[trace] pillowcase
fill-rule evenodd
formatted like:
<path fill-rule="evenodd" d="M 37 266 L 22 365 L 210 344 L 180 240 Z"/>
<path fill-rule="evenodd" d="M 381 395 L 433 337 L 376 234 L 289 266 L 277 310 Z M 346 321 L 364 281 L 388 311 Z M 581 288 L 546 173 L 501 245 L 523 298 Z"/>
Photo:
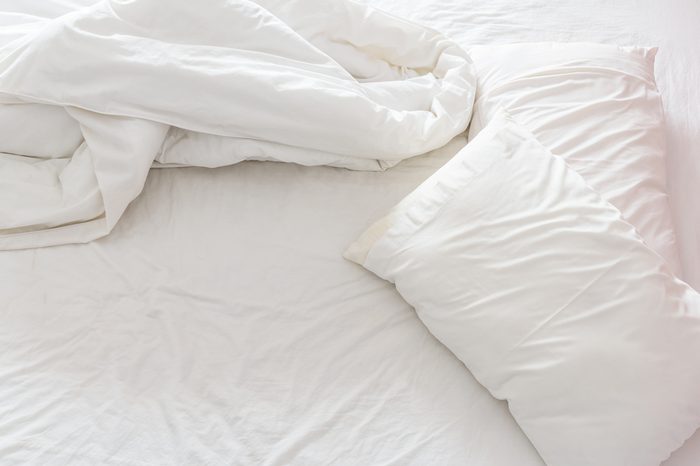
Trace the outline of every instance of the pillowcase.
<path fill-rule="evenodd" d="M 654 80 L 655 48 L 623 48 L 599 44 L 575 43 L 526 43 L 502 46 L 479 46 L 469 49 L 478 74 L 478 91 L 470 133 L 471 140 L 502 107 L 528 129 L 552 152 L 565 158 L 570 167 L 579 172 L 590 185 L 621 211 L 623 215 L 640 233 L 649 246 L 665 258 L 674 273 L 680 274 L 680 265 L 666 189 L 664 120 L 661 99 Z"/>
<path fill-rule="evenodd" d="M 527 131 L 507 118 L 499 115 L 462 151 L 361 236 L 346 252 L 345 256 L 392 283 L 432 333 L 453 352 L 497 399 L 507 399 L 513 416 L 549 466 L 589 466 L 612 465 L 657 466 L 700 427 L 700 295 L 672 275 L 662 258 L 643 243 L 633 227 L 623 220 L 618 210 L 596 193 L 560 157 L 554 156 Z"/>

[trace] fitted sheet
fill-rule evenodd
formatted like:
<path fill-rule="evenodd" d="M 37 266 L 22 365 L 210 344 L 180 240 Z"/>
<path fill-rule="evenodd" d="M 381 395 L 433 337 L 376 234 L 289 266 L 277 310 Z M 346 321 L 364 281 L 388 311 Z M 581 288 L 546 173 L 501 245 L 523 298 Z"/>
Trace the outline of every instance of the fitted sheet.
<path fill-rule="evenodd" d="M 385 173 L 362 173 L 333 168 L 254 162 L 213 170 L 195 168 L 153 170 L 142 194 L 128 209 L 111 236 L 89 244 L 0 253 L 0 456 L 5 464 L 397 464 L 543 465 L 503 403 L 493 399 L 449 352 L 432 337 L 391 286 L 339 257 L 346 245 L 461 148 L 466 141 L 460 136 L 441 150 L 402 163 Z M 403 2 L 384 0 L 375 3 L 461 38 L 484 42 L 572 39 L 660 44 L 658 81 L 663 92 L 693 100 L 695 88 L 676 89 L 689 78 L 663 76 L 668 66 L 688 66 L 691 42 L 680 43 L 689 49 L 664 52 L 664 44 L 673 44 L 695 6 L 675 4 L 659 13 L 651 2 L 639 11 L 633 3 L 582 5 L 567 3 L 554 10 L 545 2 Z M 691 106 L 680 98 L 667 100 L 670 137 L 679 136 L 669 161 L 672 200 L 693 193 L 694 148 L 698 147 L 697 123 L 682 113 Z M 691 466 L 700 458 L 700 434 L 696 434 L 667 464 Z M 670 26 L 651 38 L 643 20 L 665 20 Z M 679 226 L 682 254 L 687 264 L 690 250 L 683 238 L 698 222 Z M 681 177 L 672 168 L 679 159 L 684 163 Z M 603 24 L 589 23 L 591 11 Z M 686 220 L 696 212 L 681 209 Z"/>
<path fill-rule="evenodd" d="M 269 464 L 438 464 L 539 465 L 537 455 L 501 403 L 493 399 L 425 328 L 391 286 L 340 257 L 343 250 L 371 219 L 386 211 L 465 142 L 458 139 L 436 154 L 415 159 L 383 174 L 252 162 L 215 170 L 189 168 L 153 171 L 142 196 L 134 202 L 110 236 L 88 244 L 0 253 L 0 456 L 6 464 Z"/>

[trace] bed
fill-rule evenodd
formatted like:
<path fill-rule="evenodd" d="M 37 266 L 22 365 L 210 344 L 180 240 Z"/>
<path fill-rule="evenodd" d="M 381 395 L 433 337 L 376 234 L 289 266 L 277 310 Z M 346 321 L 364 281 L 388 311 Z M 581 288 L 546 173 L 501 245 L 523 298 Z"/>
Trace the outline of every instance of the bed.
<path fill-rule="evenodd" d="M 404 161 L 383 173 L 249 161 L 220 169 L 189 168 L 152 170 L 142 194 L 132 203 L 110 235 L 90 243 L 0 253 L 0 457 L 2 464 L 103 464 L 126 465 L 179 464 L 396 464 L 543 465 L 542 460 L 512 418 L 505 403 L 494 399 L 449 351 L 432 336 L 393 287 L 341 258 L 343 250 L 361 231 L 459 151 L 467 143 L 464 134 L 434 152 Z M 700 63 L 693 56 L 698 33 L 691 27 L 700 15 L 700 6 L 689 1 L 666 4 L 629 2 L 558 3 L 501 1 L 484 3 L 443 0 L 400 1 L 377 0 L 370 3 L 439 30 L 467 45 L 538 40 L 576 40 L 661 46 L 655 73 L 665 102 L 669 147 L 669 187 L 686 281 L 700 286 L 700 213 L 692 207 L 700 186 L 700 123 L 691 112 L 700 102 L 694 80 L 700 72 Z M 664 464 L 690 466 L 700 459 L 700 432 Z M 51 16 L 62 12 L 34 3 L 3 0 L 0 10 L 35 8 L 34 15 Z"/>

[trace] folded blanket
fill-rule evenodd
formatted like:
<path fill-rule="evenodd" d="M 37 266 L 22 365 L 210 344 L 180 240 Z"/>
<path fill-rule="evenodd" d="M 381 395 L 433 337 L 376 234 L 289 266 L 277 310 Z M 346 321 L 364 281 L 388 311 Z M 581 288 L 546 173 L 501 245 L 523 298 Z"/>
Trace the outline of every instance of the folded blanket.
<path fill-rule="evenodd" d="M 22 15 L 0 17 L 3 24 L 17 20 L 0 38 L 0 250 L 89 241 L 109 233 L 129 203 L 140 193 L 152 163 L 213 167 L 249 160 L 275 160 L 310 165 L 329 165 L 361 170 L 382 170 L 404 159 L 438 148 L 467 127 L 476 84 L 471 60 L 461 48 L 435 31 L 396 18 L 354 2 L 342 0 L 197 0 L 104 0 L 51 19 L 29 21 Z"/>

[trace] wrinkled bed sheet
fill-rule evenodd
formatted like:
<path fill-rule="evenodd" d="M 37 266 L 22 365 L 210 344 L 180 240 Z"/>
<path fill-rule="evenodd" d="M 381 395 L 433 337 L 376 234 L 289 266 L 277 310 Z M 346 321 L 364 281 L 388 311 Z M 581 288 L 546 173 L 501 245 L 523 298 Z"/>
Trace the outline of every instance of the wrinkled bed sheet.
<path fill-rule="evenodd" d="M 128 209 L 110 236 L 88 244 L 0 253 L 0 454 L 3 464 L 139 465 L 162 464 L 446 464 L 478 466 L 543 466 L 541 461 L 502 403 L 493 399 L 445 348 L 432 338 L 391 286 L 339 257 L 343 250 L 356 236 L 460 149 L 466 141 L 460 136 L 441 150 L 402 163 L 383 173 L 251 161 L 215 170 L 195 168 L 152 170 L 142 194 Z M 570 1 L 555 10 L 545 2 L 472 2 L 426 1 L 406 3 L 386 0 L 374 2 L 464 39 L 480 37 L 480 42 L 525 39 L 568 39 L 671 44 L 689 15 L 680 4 L 659 14 L 650 2 L 647 10 L 637 10 L 638 3 L 596 3 L 596 9 Z M 686 42 L 659 56 L 661 90 L 669 91 L 665 67 L 685 66 Z M 666 465 L 691 466 L 700 458 L 700 434 L 696 434 Z M 42 16 L 61 13 L 55 5 L 45 10 L 42 2 L 0 0 L 0 9 L 33 8 Z M 671 134 L 692 124 L 678 98 L 668 114 Z M 685 156 L 674 150 L 670 163 L 691 158 L 693 131 L 684 133 Z M 645 25 L 661 19 L 668 25 L 653 37 Z M 692 175 L 692 164 L 681 178 L 671 178 L 672 188 Z M 696 91 L 686 86 L 681 95 L 691 99 Z"/>
<path fill-rule="evenodd" d="M 189 168 L 156 171 L 110 236 L 88 244 L 0 253 L 0 457 L 8 464 L 106 464 L 125 465 L 180 464 L 303 464 L 456 464 L 497 465 L 539 465 L 538 457 L 501 402 L 494 400 L 426 329 L 391 287 L 338 257 L 371 217 L 377 217 L 451 156 L 463 140 L 457 140 L 438 153 L 410 161 L 384 173 L 357 172 L 321 167 L 312 169 L 279 163 L 254 162 L 213 170 Z"/>

